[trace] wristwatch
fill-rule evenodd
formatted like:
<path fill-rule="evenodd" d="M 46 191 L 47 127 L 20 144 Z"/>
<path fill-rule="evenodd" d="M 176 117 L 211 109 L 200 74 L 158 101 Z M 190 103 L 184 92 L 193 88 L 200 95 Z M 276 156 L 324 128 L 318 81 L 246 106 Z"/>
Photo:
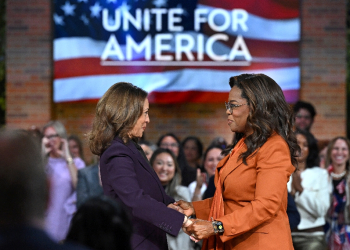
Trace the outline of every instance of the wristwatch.
<path fill-rule="evenodd" d="M 212 221 L 212 226 L 213 224 L 214 231 L 216 234 L 219 233 L 223 233 L 224 231 L 223 223 L 219 221 Z"/>

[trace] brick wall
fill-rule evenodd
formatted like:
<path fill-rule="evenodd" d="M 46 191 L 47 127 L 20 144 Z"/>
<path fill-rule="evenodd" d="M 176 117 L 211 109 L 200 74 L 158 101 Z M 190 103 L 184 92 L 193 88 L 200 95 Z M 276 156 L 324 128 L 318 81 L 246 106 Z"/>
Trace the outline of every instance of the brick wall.
<path fill-rule="evenodd" d="M 342 0 L 308 0 L 302 2 L 301 10 L 302 22 L 301 64 L 301 85 L 300 99 L 309 101 L 314 104 L 318 114 L 317 114 L 312 131 L 318 139 L 330 139 L 338 135 L 346 135 L 346 28 L 346 1 Z"/>
<path fill-rule="evenodd" d="M 45 124 L 51 117 L 51 92 L 52 72 L 51 13 L 51 8 L 50 1 L 46 0 L 7 0 L 6 17 L 7 26 L 6 29 L 6 42 L 7 46 L 6 51 L 6 123 L 8 127 L 26 128 L 33 124 L 38 125 Z"/>
<path fill-rule="evenodd" d="M 84 134 L 89 131 L 94 113 L 96 103 L 69 103 L 53 104 L 51 100 L 52 92 L 52 68 L 51 27 L 50 0 L 7 0 L 7 96 L 7 112 L 6 121 L 8 127 L 26 128 L 32 124 L 41 126 L 51 119 L 59 119 L 65 124 L 69 133 L 77 134 L 83 138 Z M 301 2 L 302 30 L 301 53 L 301 88 L 300 93 L 301 99 L 313 102 L 318 112 L 312 132 L 321 140 L 331 138 L 337 135 L 346 135 L 346 95 L 345 88 L 346 66 L 346 0 L 306 0 Z M 215 136 L 223 136 L 230 142 L 231 134 L 226 123 L 226 116 L 223 104 L 193 104 L 167 105 L 151 104 L 150 109 L 151 122 L 146 131 L 146 138 L 155 143 L 160 135 L 167 132 L 174 132 L 182 139 L 188 135 L 196 135 L 200 137 L 206 147 Z M 92 159 L 87 147 L 84 148 L 88 162 Z"/>

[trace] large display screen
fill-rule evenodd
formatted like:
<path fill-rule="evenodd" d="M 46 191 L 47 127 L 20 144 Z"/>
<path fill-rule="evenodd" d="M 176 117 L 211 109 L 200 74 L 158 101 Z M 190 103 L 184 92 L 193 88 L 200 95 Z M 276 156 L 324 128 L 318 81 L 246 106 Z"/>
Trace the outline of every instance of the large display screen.
<path fill-rule="evenodd" d="M 244 73 L 263 73 L 274 79 L 281 87 L 289 103 L 297 101 L 300 84 L 300 70 L 299 51 L 300 31 L 299 0 L 246 0 L 242 1 L 228 0 L 112 0 L 54 0 L 53 20 L 55 29 L 53 45 L 54 51 L 54 71 L 53 88 L 54 102 L 86 101 L 99 99 L 111 85 L 117 82 L 129 82 L 146 90 L 149 94 L 150 103 L 174 103 L 189 102 L 210 103 L 227 101 L 227 94 L 230 89 L 228 82 L 230 77 Z"/>

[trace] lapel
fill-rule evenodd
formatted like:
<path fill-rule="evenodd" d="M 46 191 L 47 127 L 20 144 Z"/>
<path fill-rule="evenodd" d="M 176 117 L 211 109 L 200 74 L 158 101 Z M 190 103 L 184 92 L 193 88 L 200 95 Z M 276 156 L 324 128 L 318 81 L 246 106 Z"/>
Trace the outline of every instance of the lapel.
<path fill-rule="evenodd" d="M 150 164 L 141 154 L 136 147 L 133 142 L 130 141 L 125 145 L 132 151 L 133 155 L 131 155 L 134 159 L 136 158 L 140 164 L 144 169 L 150 173 L 157 183 L 160 189 L 163 190 L 165 190 L 160 182 L 158 175 L 155 172 Z M 124 144 L 124 143 L 121 138 L 117 137 L 117 141 Z M 165 199 L 164 196 L 163 194 L 163 199 Z M 162 193 L 164 193 L 163 191 Z"/>
<path fill-rule="evenodd" d="M 226 162 L 223 163 L 227 165 L 223 169 L 220 176 L 221 182 L 223 183 L 228 174 L 229 174 L 233 171 L 243 163 L 242 159 L 238 159 L 241 153 L 246 151 L 247 149 L 246 145 L 244 144 L 233 156 L 229 157 L 229 154 L 226 161 Z M 226 157 L 223 159 L 224 160 Z"/>
<path fill-rule="evenodd" d="M 230 173 L 243 164 L 243 160 L 242 159 L 238 159 L 241 153 L 245 152 L 247 149 L 246 145 L 244 144 L 233 156 L 229 157 L 229 155 L 222 159 L 218 164 L 216 175 L 218 174 L 219 166 L 220 168 L 222 167 L 226 164 L 225 168 L 222 171 L 220 177 L 221 181 L 221 185 L 222 185 L 225 179 Z M 252 154 L 247 157 L 247 160 L 255 155 L 258 149 L 252 153 Z"/>

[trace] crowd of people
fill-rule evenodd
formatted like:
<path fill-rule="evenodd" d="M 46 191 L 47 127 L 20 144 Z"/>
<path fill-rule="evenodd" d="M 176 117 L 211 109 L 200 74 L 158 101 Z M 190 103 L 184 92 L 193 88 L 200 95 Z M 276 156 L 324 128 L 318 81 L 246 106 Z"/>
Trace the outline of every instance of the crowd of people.
<path fill-rule="evenodd" d="M 34 249 L 137 249 L 144 250 L 251 249 L 339 250 L 350 249 L 350 178 L 349 159 L 350 141 L 345 137 L 339 136 L 326 141 L 317 140 L 311 130 L 317 112 L 311 103 L 299 101 L 291 107 L 286 102 L 279 86 L 273 79 L 261 74 L 244 74 L 230 78 L 229 84 L 231 88 L 225 107 L 232 138 L 215 137 L 208 145 L 204 145 L 199 137 L 190 134 L 182 139 L 172 132 L 161 135 L 156 143 L 145 140 L 144 132 L 149 122 L 147 92 L 128 83 L 118 83 L 113 85 L 98 102 L 92 129 L 87 138 L 91 152 L 99 158 L 97 163 L 87 166 L 84 157 L 82 140 L 76 135 L 69 135 L 61 121 L 50 121 L 42 129 L 34 128 L 9 132 L 4 130 L 0 135 L 0 158 L 9 158 L 13 148 L 20 141 L 22 155 L 14 161 L 0 163 L 0 193 L 3 203 L 0 207 L 0 249 L 11 249 L 15 246 L 32 244 Z M 18 241 L 11 234 L 14 230 L 42 239 L 41 246 L 31 241 Z M 15 193 L 16 189 L 29 189 L 23 194 Z M 30 187 L 34 181 L 38 187 Z"/>

